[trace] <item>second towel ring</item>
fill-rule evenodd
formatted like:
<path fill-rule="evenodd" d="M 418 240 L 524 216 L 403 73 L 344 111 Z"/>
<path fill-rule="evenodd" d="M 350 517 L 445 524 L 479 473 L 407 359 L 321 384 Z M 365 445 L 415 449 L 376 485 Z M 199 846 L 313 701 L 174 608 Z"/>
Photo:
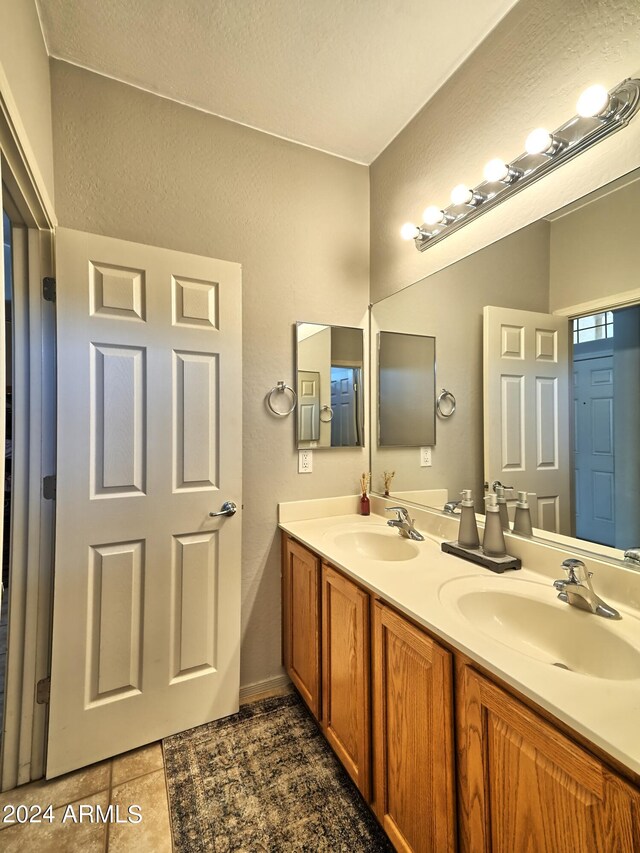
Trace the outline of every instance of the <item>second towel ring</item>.
<path fill-rule="evenodd" d="M 285 417 L 291 414 L 295 409 L 297 402 L 297 395 L 295 391 L 283 381 L 278 381 L 277 383 L 266 396 L 265 400 L 268 408 L 276 417 Z M 291 394 L 292 400 L 290 408 L 286 411 L 279 411 L 273 407 L 272 400 L 274 393 L 284 393 L 288 391 Z"/>
<path fill-rule="evenodd" d="M 332 421 L 334 414 L 333 407 L 327 405 L 322 406 L 320 411 L 319 418 L 322 423 L 329 423 Z M 322 413 L 326 411 L 329 415 L 329 417 L 325 419 L 322 418 Z"/>
<path fill-rule="evenodd" d="M 452 416 L 456 409 L 456 399 L 454 395 L 446 389 L 442 389 L 437 398 L 436 407 L 438 415 L 442 418 L 448 418 Z M 449 400 L 449 404 L 443 411 L 442 402 L 447 399 Z"/>

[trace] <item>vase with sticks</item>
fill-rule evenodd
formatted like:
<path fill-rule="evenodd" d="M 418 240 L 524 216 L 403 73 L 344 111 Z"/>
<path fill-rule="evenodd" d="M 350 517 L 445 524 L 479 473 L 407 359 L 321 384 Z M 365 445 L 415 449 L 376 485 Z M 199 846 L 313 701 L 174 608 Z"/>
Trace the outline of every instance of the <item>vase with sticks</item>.
<path fill-rule="evenodd" d="M 360 514 L 364 516 L 370 516 L 370 501 L 367 493 L 369 486 L 371 474 L 363 472 L 360 479 L 361 492 L 360 505 Z"/>

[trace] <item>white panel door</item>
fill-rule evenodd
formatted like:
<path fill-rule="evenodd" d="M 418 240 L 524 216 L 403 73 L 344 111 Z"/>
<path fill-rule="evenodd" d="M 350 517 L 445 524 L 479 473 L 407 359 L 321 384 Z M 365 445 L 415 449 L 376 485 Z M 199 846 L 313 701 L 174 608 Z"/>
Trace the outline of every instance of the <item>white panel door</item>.
<path fill-rule="evenodd" d="M 298 370 L 298 379 L 297 405 L 298 411 L 298 441 L 318 441 L 320 436 L 320 373 L 315 371 L 306 371 Z"/>
<path fill-rule="evenodd" d="M 570 512 L 569 391 L 568 320 L 553 315 L 487 306 L 484 310 L 484 461 L 485 479 L 490 485 L 496 480 L 520 490 L 534 493 L 533 513 L 539 528 L 569 535 L 571 531 Z"/>
<path fill-rule="evenodd" d="M 58 447 L 56 548 L 51 685 L 47 771 L 48 778 L 237 711 L 239 698 L 241 492 L 241 274 L 240 265 L 63 229 L 56 235 L 58 350 Z M 231 517 L 209 517 L 227 499 L 238 504 L 238 513 Z"/>

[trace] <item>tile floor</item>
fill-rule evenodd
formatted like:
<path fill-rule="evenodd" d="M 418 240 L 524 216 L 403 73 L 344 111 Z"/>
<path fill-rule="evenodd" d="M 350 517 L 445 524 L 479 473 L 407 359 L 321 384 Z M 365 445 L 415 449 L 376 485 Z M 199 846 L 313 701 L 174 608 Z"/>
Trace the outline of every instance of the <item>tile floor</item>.
<path fill-rule="evenodd" d="M 112 853 L 172 853 L 172 842 L 162 748 L 158 742 L 57 778 L 51 781 L 39 780 L 0 795 L 0 852 L 5 853 Z M 46 807 L 52 805 L 53 820 L 39 823 L 6 823 L 8 819 L 17 817 L 11 807 Z M 123 822 L 131 805 L 139 806 L 142 819 L 139 823 L 95 822 L 99 818 L 98 805 L 104 814 L 110 804 L 119 807 L 118 815 Z M 245 700 L 250 702 L 290 692 L 293 688 L 289 686 L 263 692 Z M 73 817 L 79 817 L 79 805 L 84 805 L 87 817 L 81 822 L 74 822 Z"/>
<path fill-rule="evenodd" d="M 163 758 L 160 743 L 155 743 L 49 781 L 40 780 L 0 795 L 0 849 L 5 853 L 85 853 L 171 853 L 172 846 Z M 12 807 L 20 805 L 30 807 L 51 805 L 52 820 L 39 823 L 6 823 L 10 819 L 25 813 L 25 808 L 15 813 Z M 105 814 L 110 803 L 118 808 L 119 821 L 126 821 L 129 806 L 137 805 L 142 819 L 139 823 L 115 822 L 116 810 L 111 811 L 112 821 L 101 822 L 97 806 Z M 79 821 L 79 805 L 85 805 L 83 821 Z"/>

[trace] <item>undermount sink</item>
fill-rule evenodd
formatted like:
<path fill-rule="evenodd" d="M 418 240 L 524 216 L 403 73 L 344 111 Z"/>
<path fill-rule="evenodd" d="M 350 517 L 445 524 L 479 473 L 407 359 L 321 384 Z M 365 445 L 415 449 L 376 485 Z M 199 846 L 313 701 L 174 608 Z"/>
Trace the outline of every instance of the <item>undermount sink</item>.
<path fill-rule="evenodd" d="M 498 581 L 499 586 L 472 577 L 446 582 L 440 589 L 440 600 L 451 607 L 470 624 L 493 639 L 528 657 L 543 663 L 586 676 L 616 680 L 640 679 L 640 649 L 626 639 L 624 634 L 640 637 L 638 620 L 626 615 L 620 622 L 610 623 L 605 619 L 558 601 L 553 587 L 509 577 Z"/>
<path fill-rule="evenodd" d="M 406 561 L 415 558 L 420 552 L 418 544 L 399 535 L 394 529 L 380 525 L 376 530 L 364 525 L 328 534 L 333 544 L 340 549 L 354 553 L 360 557 L 376 561 Z"/>

